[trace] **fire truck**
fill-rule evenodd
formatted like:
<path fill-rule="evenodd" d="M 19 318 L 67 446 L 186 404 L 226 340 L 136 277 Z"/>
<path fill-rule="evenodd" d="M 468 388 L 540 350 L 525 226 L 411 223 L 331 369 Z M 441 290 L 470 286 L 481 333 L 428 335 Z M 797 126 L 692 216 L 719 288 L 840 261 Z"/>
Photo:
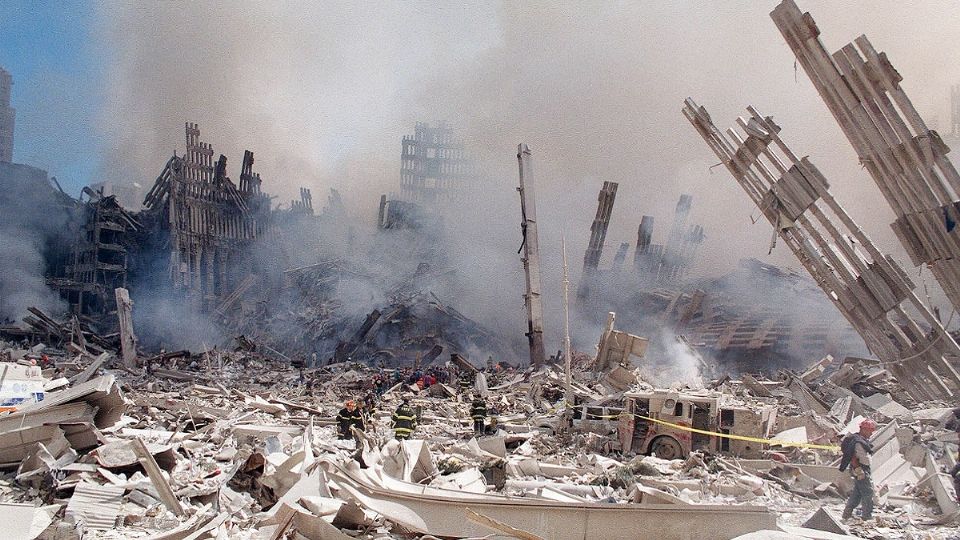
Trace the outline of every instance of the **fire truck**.
<path fill-rule="evenodd" d="M 776 420 L 777 408 L 773 406 L 747 407 L 734 403 L 731 396 L 718 392 L 682 392 L 659 389 L 646 392 L 628 392 L 624 394 L 624 407 L 617 420 L 617 433 L 623 453 L 651 454 L 663 459 L 676 459 L 686 457 L 691 451 L 702 449 L 718 452 L 723 452 L 746 458 L 760 457 L 762 445 L 756 442 L 732 439 L 688 431 L 680 428 L 646 420 L 650 418 L 675 425 L 715 433 L 731 434 L 761 439 L 768 439 Z"/>

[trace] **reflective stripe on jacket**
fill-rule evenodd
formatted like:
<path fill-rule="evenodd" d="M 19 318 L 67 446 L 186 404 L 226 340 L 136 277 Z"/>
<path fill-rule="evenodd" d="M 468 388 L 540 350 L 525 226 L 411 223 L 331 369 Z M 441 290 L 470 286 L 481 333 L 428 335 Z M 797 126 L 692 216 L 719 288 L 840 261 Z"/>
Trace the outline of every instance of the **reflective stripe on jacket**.
<path fill-rule="evenodd" d="M 474 401 L 471 406 L 470 413 L 472 419 L 477 420 L 486 418 L 487 414 L 487 408 L 485 402 L 481 401 Z"/>
<path fill-rule="evenodd" d="M 411 434 L 416 428 L 417 419 L 413 410 L 406 406 L 400 405 L 392 415 L 393 428 L 396 434 Z"/>
<path fill-rule="evenodd" d="M 343 407 L 338 414 L 337 419 L 341 433 L 349 433 L 351 425 L 362 431 L 365 429 L 363 417 L 359 408 L 355 408 L 352 412 Z"/>

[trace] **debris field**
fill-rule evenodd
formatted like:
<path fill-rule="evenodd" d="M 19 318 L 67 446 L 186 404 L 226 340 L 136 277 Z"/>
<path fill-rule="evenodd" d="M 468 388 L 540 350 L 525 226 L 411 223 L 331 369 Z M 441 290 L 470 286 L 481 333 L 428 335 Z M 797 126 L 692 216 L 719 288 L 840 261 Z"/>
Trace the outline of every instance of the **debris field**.
<path fill-rule="evenodd" d="M 350 220 L 336 189 L 318 215 L 308 188 L 285 209 L 274 208 L 248 149 L 235 183 L 195 123 L 185 123 L 185 152 L 171 156 L 134 211 L 102 190 L 88 188 L 75 200 L 30 167 L 0 162 L 0 209 L 19 197 L 33 197 L 37 213 L 58 216 L 57 228 L 44 236 L 44 284 L 61 303 L 30 305 L 14 320 L 0 320 L 0 519 L 7 539 L 431 539 L 440 538 L 599 539 L 959 539 L 960 345 L 950 328 L 960 297 L 960 179 L 941 137 L 927 126 L 900 85 L 901 75 L 864 35 L 829 55 L 812 16 L 785 0 L 770 13 L 774 23 L 896 216 L 892 227 L 914 267 L 927 267 L 953 309 L 947 318 L 918 293 L 913 271 L 883 251 L 845 209 L 813 157 L 796 155 L 789 131 L 752 106 L 725 132 L 695 98 L 678 99 L 677 125 L 690 125 L 772 228 L 770 249 L 785 245 L 804 269 L 799 273 L 747 258 L 729 275 L 706 279 L 691 273 L 709 231 L 690 219 L 693 196 L 680 195 L 665 243 L 653 243 L 655 216 L 642 215 L 635 245 L 621 243 L 610 267 L 600 265 L 619 185 L 606 180 L 600 188 L 579 281 L 571 295 L 565 242 L 562 246 L 564 344 L 548 350 L 544 309 L 533 150 L 518 144 L 520 230 L 517 236 L 524 275 L 523 329 L 477 321 L 457 309 L 458 263 L 435 246 L 447 218 L 432 207 L 478 171 L 451 126 L 420 123 L 402 142 L 400 196 L 382 194 L 373 234 L 342 227 L 349 256 L 329 258 L 314 231 Z M 874 421 L 869 469 L 876 502 L 873 515 L 843 515 L 856 479 L 841 466 L 842 442 Z M 599 328 L 595 344 L 571 346 L 570 314 Z M 754 299 L 759 288 L 775 299 L 762 305 Z M 802 302 L 807 312 L 792 314 L 789 306 Z M 171 327 L 155 324 L 164 309 Z"/>

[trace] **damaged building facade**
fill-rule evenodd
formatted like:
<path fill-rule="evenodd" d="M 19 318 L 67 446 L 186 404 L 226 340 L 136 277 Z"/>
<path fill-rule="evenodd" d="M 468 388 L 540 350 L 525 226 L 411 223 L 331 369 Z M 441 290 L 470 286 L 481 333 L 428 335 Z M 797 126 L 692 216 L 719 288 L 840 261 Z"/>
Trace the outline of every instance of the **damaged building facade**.
<path fill-rule="evenodd" d="M 417 122 L 413 136 L 403 136 L 402 143 L 400 182 L 400 196 L 403 200 L 420 203 L 433 203 L 438 201 L 459 199 L 465 190 L 465 185 L 475 179 L 474 166 L 462 142 L 456 136 L 453 129 L 443 121 L 432 127 L 429 123 Z"/>
<path fill-rule="evenodd" d="M 439 122 L 434 126 L 424 122 L 416 122 L 414 134 L 402 136 L 399 183 L 399 194 L 381 195 L 379 205 L 377 223 L 378 229 L 430 229 L 442 226 L 442 219 L 449 204 L 461 203 L 479 178 L 475 161 L 453 127 L 445 122 Z"/>
<path fill-rule="evenodd" d="M 225 297 L 236 288 L 249 271 L 244 259 L 250 245 L 266 234 L 271 223 L 269 197 L 261 191 L 261 177 L 253 171 L 254 159 L 252 151 L 245 151 L 237 184 L 227 175 L 227 157 L 221 154 L 215 162 L 212 145 L 201 141 L 198 124 L 186 123 L 186 151 L 183 156 L 171 156 L 144 200 L 144 220 L 154 224 L 156 233 L 160 235 L 156 242 L 168 245 L 165 258 L 169 281 L 174 292 L 183 295 L 188 302 L 209 311 L 214 310 Z"/>
<path fill-rule="evenodd" d="M 134 249 L 133 238 L 144 230 L 142 225 L 118 203 L 115 196 L 105 196 L 86 187 L 84 194 L 90 198 L 85 202 L 80 202 L 76 209 L 76 220 L 80 224 L 78 234 L 70 251 L 69 261 L 63 268 L 63 277 L 51 279 L 50 283 L 70 305 L 75 314 L 90 314 L 109 311 L 114 301 L 114 289 L 128 287 L 128 269 L 131 264 L 129 250 Z"/>
<path fill-rule="evenodd" d="M 225 155 L 214 162 L 212 146 L 199 140 L 199 127 L 188 123 L 186 127 L 186 152 L 170 158 L 144 200 L 145 210 L 131 213 L 121 205 L 115 195 L 105 195 L 102 189 L 84 188 L 81 199 L 74 201 L 70 213 L 74 239 L 65 262 L 56 269 L 48 281 L 77 315 L 95 315 L 114 311 L 114 289 L 140 284 L 163 290 L 202 311 L 214 311 L 225 297 L 235 290 L 251 270 L 246 255 L 252 243 L 266 234 L 273 220 L 268 197 L 260 191 L 261 178 L 253 170 L 253 153 L 246 151 L 237 186 L 227 175 Z"/>

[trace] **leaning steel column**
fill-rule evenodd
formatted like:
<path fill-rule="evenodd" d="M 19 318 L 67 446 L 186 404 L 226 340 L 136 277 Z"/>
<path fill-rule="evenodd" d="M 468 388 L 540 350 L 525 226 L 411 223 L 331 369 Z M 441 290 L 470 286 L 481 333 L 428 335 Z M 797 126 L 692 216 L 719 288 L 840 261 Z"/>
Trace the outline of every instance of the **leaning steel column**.
<path fill-rule="evenodd" d="M 750 118 L 737 120 L 740 131 L 728 130 L 725 136 L 714 126 L 706 110 L 688 98 L 683 113 L 774 227 L 777 235 L 786 243 L 843 315 L 859 333 L 871 351 L 879 357 L 915 400 L 950 399 L 960 390 L 960 373 L 956 370 L 960 347 L 913 291 L 914 285 L 896 262 L 879 250 L 832 196 L 826 179 L 807 158 L 798 158 L 779 138 L 780 128 L 770 119 L 749 108 Z"/>
<path fill-rule="evenodd" d="M 819 30 L 809 13 L 802 13 L 792 0 L 785 0 L 770 13 L 773 20 L 858 155 L 861 164 L 870 174 L 896 215 L 896 220 L 890 224 L 915 266 L 927 265 L 955 308 L 960 311 L 960 176 L 946 155 L 950 150 L 936 132 L 929 129 L 899 84 L 902 78 L 882 52 L 877 52 L 864 35 L 830 56 L 819 38 Z"/>
<path fill-rule="evenodd" d="M 607 232 L 618 187 L 618 183 L 605 181 L 598 195 L 598 206 L 596 215 L 591 227 L 591 236 L 584 255 L 583 270 L 577 293 L 577 301 L 584 301 L 589 295 L 590 286 L 595 279 Z"/>
<path fill-rule="evenodd" d="M 527 145 L 520 143 L 517 152 L 520 185 L 518 189 L 520 195 L 522 216 L 521 229 L 523 240 L 523 262 L 526 279 L 526 292 L 524 296 L 527 311 L 528 327 L 527 335 L 530 349 L 530 364 L 535 368 L 541 366 L 545 361 L 543 338 L 543 312 L 541 300 L 541 272 L 536 218 L 535 189 L 532 171 L 531 153 Z"/>

